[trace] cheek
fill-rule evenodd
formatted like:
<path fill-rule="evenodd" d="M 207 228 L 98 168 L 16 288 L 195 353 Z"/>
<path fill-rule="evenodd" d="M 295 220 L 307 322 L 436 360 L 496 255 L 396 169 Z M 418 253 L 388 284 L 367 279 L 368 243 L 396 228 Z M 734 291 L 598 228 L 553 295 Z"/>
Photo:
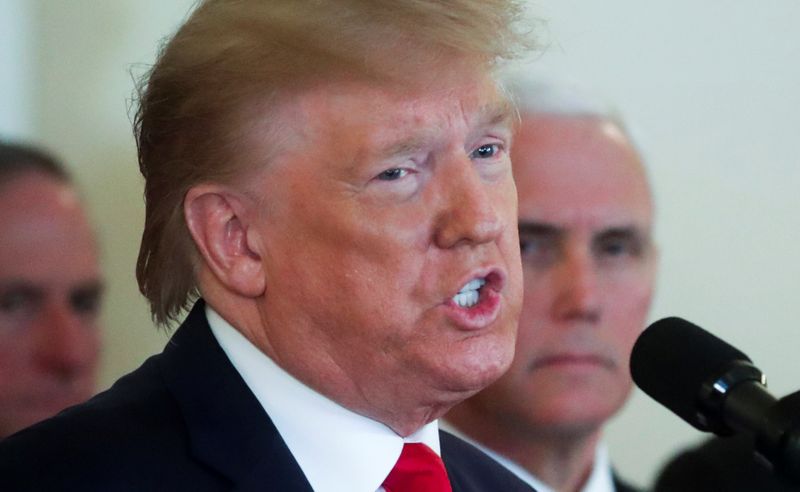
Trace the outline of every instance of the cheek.
<path fill-rule="evenodd" d="M 632 347 L 638 336 L 644 328 L 651 303 L 653 290 L 650 281 L 639 276 L 635 276 L 624 282 L 617 282 L 613 288 L 608 290 L 607 307 L 608 326 L 616 327 L 616 337 L 619 343 L 623 348 L 625 354 L 629 354 Z"/>
<path fill-rule="evenodd" d="M 92 369 L 91 373 L 94 374 L 94 369 L 99 365 L 100 359 L 100 355 L 103 344 L 103 339 L 99 327 L 94 323 L 86 328 L 89 331 L 87 345 L 87 349 L 91 355 L 91 360 L 90 365 Z"/>
<path fill-rule="evenodd" d="M 530 324 L 540 324 L 542 320 L 547 319 L 550 313 L 558 291 L 558 285 L 547 271 L 538 271 L 532 268 L 524 268 L 522 272 L 523 276 L 523 291 L 522 320 L 530 320 Z"/>
<path fill-rule="evenodd" d="M 30 352 L 29 345 L 25 337 L 15 336 L 9 336 L 7 333 L 0 335 L 0 395 L 5 394 L 4 388 L 8 388 L 13 387 L 18 384 L 24 384 L 24 376 L 29 370 Z"/>

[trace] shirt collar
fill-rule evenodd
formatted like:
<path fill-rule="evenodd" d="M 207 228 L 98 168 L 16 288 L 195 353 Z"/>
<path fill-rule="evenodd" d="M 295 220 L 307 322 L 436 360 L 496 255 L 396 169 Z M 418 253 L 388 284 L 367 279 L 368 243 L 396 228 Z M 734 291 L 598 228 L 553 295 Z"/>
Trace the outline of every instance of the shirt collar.
<path fill-rule="evenodd" d="M 206 315 L 213 334 L 229 359 L 269 416 L 314 490 L 318 492 L 374 492 L 380 489 L 382 483 L 400 456 L 404 442 L 423 442 L 440 455 L 438 425 L 435 420 L 404 439 L 384 424 L 353 412 L 313 390 L 283 370 L 210 307 L 206 304 Z"/>
<path fill-rule="evenodd" d="M 539 492 L 555 492 L 553 488 L 545 484 L 541 480 L 519 464 L 487 447 L 476 441 L 463 433 L 443 419 L 440 423 L 442 429 L 453 434 L 478 448 L 513 473 L 522 480 Z M 591 474 L 580 492 L 615 492 L 611 467 L 606 446 L 602 443 L 595 448 L 595 457 Z"/>

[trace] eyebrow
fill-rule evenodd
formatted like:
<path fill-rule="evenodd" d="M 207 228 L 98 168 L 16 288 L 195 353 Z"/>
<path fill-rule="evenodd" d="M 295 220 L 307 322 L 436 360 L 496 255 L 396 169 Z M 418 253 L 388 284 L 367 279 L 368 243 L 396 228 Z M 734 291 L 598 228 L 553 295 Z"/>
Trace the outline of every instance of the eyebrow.
<path fill-rule="evenodd" d="M 611 227 L 600 231 L 599 233 L 593 235 L 592 241 L 601 241 L 609 239 L 629 239 L 635 242 L 641 250 L 650 246 L 651 240 L 650 234 L 645 230 L 635 225 L 631 225 L 629 226 Z"/>
<path fill-rule="evenodd" d="M 478 109 L 473 126 L 474 129 L 480 129 L 493 126 L 505 125 L 511 128 L 511 121 L 513 120 L 514 108 L 510 101 L 504 98 L 484 105 Z M 393 143 L 385 148 L 380 150 L 379 154 L 385 157 L 389 157 L 413 153 L 425 147 L 430 141 L 434 139 L 438 133 L 438 127 L 432 127 L 434 128 L 422 129 L 418 133 L 400 141 Z"/>
<path fill-rule="evenodd" d="M 0 293 L 12 292 L 16 291 L 30 294 L 43 295 L 45 291 L 40 285 L 28 281 L 16 279 L 0 280 Z M 101 279 L 96 280 L 92 279 L 74 284 L 70 286 L 69 291 L 73 292 L 77 291 L 86 292 L 96 292 L 101 294 L 105 289 L 105 282 Z"/>
<path fill-rule="evenodd" d="M 538 222 L 526 222 L 518 222 L 518 230 L 520 234 L 547 236 L 556 236 L 564 233 L 564 229 L 551 224 Z"/>
<path fill-rule="evenodd" d="M 431 130 L 427 131 L 423 131 L 407 139 L 396 142 L 385 148 L 380 150 L 379 155 L 386 157 L 390 157 L 410 154 L 416 152 L 425 147 L 426 143 L 430 141 L 433 137 L 435 130 Z"/>
<path fill-rule="evenodd" d="M 612 237 L 629 237 L 643 242 L 644 243 L 648 241 L 649 235 L 639 227 L 635 225 L 628 225 L 624 226 L 614 226 L 602 229 L 596 232 L 592 236 L 592 240 Z M 562 235 L 566 232 L 566 228 L 547 223 L 532 221 L 518 222 L 518 229 L 520 234 L 557 236 Z"/>
<path fill-rule="evenodd" d="M 101 296 L 105 290 L 105 283 L 101 280 L 91 280 L 73 286 L 70 290 L 70 292 L 77 293 Z"/>
<path fill-rule="evenodd" d="M 26 296 L 39 299 L 45 297 L 45 291 L 41 287 L 29 282 L 14 279 L 6 281 L 0 281 L 0 296 L 5 296 L 11 294 L 17 295 L 22 294 Z"/>
<path fill-rule="evenodd" d="M 489 126 L 494 126 L 502 124 L 510 127 L 516 113 L 514 105 L 506 97 L 485 105 L 478 110 L 478 117 L 475 126 L 477 128 L 481 128 Z"/>

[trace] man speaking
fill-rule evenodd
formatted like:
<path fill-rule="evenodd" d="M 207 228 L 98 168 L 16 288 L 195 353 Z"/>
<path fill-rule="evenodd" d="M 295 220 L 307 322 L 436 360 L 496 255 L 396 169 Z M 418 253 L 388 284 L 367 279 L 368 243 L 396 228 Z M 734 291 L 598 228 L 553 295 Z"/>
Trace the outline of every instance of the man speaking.
<path fill-rule="evenodd" d="M 0 490 L 309 490 L 322 491 L 531 490 L 461 441 L 437 432 L 437 417 L 501 376 L 512 360 L 521 296 L 521 272 L 516 221 L 516 197 L 509 157 L 513 111 L 492 77 L 494 65 L 524 45 L 513 26 L 520 8 L 512 1 L 211 0 L 202 2 L 161 53 L 143 88 L 136 123 L 140 167 L 145 179 L 146 219 L 136 276 L 158 322 L 166 325 L 199 298 L 165 350 L 96 398 L 0 443 Z"/>

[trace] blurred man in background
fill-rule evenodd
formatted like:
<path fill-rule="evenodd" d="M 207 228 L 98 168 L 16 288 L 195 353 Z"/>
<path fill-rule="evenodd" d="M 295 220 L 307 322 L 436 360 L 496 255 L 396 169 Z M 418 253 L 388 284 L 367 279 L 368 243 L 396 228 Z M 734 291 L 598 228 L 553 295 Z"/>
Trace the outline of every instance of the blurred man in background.
<path fill-rule="evenodd" d="M 604 424 L 622 407 L 632 387 L 627 364 L 633 343 L 644 326 L 652 295 L 657 255 L 650 235 L 654 207 L 641 159 L 622 124 L 608 110 L 580 93 L 563 86 L 543 85 L 525 78 L 509 84 L 520 105 L 521 123 L 515 137 L 512 160 L 519 198 L 519 228 L 524 280 L 524 298 L 515 358 L 511 368 L 497 383 L 453 409 L 446 418 L 456 431 L 474 442 L 538 490 L 568 492 L 633 491 L 613 474 L 601 437 Z"/>
<path fill-rule="evenodd" d="M 98 245 L 77 193 L 65 170 L 54 158 L 35 148 L 0 142 L 0 439 L 88 398 L 94 391 L 100 344 L 100 333 L 97 324 L 103 285 L 98 258 Z"/>

